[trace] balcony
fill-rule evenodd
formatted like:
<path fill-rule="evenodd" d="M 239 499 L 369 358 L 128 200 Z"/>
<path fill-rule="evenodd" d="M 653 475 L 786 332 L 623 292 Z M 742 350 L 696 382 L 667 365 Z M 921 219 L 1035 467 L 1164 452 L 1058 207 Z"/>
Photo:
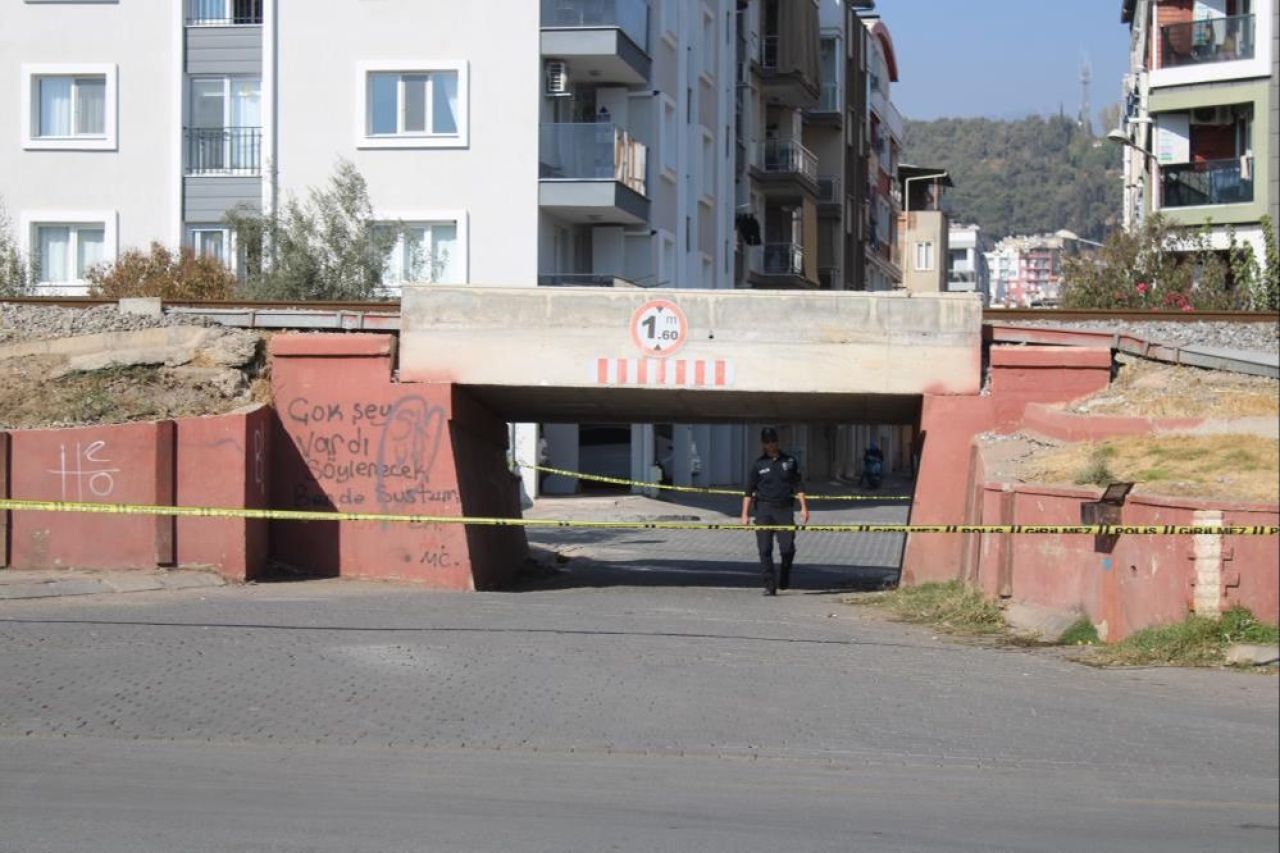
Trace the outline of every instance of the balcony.
<path fill-rule="evenodd" d="M 841 179 L 837 176 L 820 176 L 817 180 L 817 187 L 816 200 L 819 205 L 831 209 L 838 213 L 843 202 L 841 191 Z"/>
<path fill-rule="evenodd" d="M 749 258 L 748 280 L 754 288 L 765 289 L 812 289 L 818 286 L 817 282 L 809 280 L 805 273 L 805 250 L 803 245 L 795 243 L 767 243 L 761 246 L 754 247 Z"/>
<path fill-rule="evenodd" d="M 261 174 L 262 132 L 261 127 L 226 127 L 222 128 L 186 128 L 185 133 L 185 153 L 186 175 L 191 176 L 229 175 L 234 176 L 256 176 Z"/>
<path fill-rule="evenodd" d="M 1255 30 L 1254 15 L 1241 15 L 1168 25 L 1160 28 L 1160 67 L 1164 68 L 1253 59 L 1255 54 Z"/>
<path fill-rule="evenodd" d="M 756 163 L 752 167 L 753 175 L 760 184 L 762 191 L 771 197 L 794 196 L 803 192 L 814 196 L 818 191 L 817 157 L 800 143 L 795 141 L 771 139 L 761 145 Z"/>
<path fill-rule="evenodd" d="M 568 61 L 570 80 L 584 80 L 593 84 L 613 83 L 642 84 L 650 80 L 651 61 L 648 51 L 649 5 L 643 0 L 541 0 L 541 55 Z"/>
<path fill-rule="evenodd" d="M 188 26 L 213 26 L 217 27 L 259 25 L 263 24 L 263 9 L 265 0 L 187 0 L 186 9 L 186 22 Z"/>
<path fill-rule="evenodd" d="M 575 123 L 571 124 L 545 124 L 540 127 L 539 153 L 540 207 L 565 221 L 589 224 L 641 224 L 648 221 L 649 203 L 647 196 L 647 147 L 634 139 L 625 131 L 609 123 Z"/>
<path fill-rule="evenodd" d="M 1174 208 L 1215 205 L 1249 203 L 1254 200 L 1253 180 L 1249 170 L 1242 168 L 1248 162 L 1243 158 L 1225 159 L 1178 165 L 1165 165 L 1160 168 L 1161 192 L 1161 207 Z"/>

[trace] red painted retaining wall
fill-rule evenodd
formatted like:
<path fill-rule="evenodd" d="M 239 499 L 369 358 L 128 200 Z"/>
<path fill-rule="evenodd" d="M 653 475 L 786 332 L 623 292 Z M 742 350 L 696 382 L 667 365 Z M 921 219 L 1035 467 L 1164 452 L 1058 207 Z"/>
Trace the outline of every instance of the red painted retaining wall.
<path fill-rule="evenodd" d="M 1096 624 L 1103 639 L 1114 642 L 1144 627 L 1181 621 L 1191 610 L 1195 577 L 1194 544 L 1192 536 L 1121 536 L 1110 554 L 1095 552 L 1092 535 L 983 535 L 978 586 L 985 594 L 1057 609 L 1076 609 Z M 1249 608 L 1259 619 L 1275 624 L 1280 616 L 1280 545 L 1274 537 L 1224 536 L 1222 545 L 1231 558 L 1224 564 L 1224 589 L 1219 612 L 1239 604 Z M 984 487 L 983 524 L 1061 524 L 1079 521 L 1081 503 L 1096 500 L 1101 490 L 987 483 Z M 1130 497 L 1122 511 L 1121 524 L 1194 524 L 1196 510 L 1221 510 L 1224 525 L 1276 525 L 1280 519 L 1280 507 L 1140 495 Z"/>
<path fill-rule="evenodd" d="M 10 432 L 10 493 L 17 500 L 78 501 L 172 505 L 174 500 L 175 429 L 171 421 L 49 430 L 27 430 Z M 20 569 L 64 568 L 125 569 L 173 565 L 175 561 L 175 527 L 173 517 L 110 515 L 26 511 L 10 513 L 11 566 Z"/>
<path fill-rule="evenodd" d="M 450 383 L 399 383 L 392 380 L 395 339 L 387 335 L 297 335 L 274 336 L 271 344 L 273 389 L 278 415 L 271 494 L 273 507 L 400 514 L 519 516 L 517 481 L 506 466 L 506 431 L 503 422 Z M 272 522 L 271 543 L 273 557 L 315 575 L 414 580 L 440 588 L 471 589 L 496 586 L 513 577 L 528 552 L 523 528 L 470 528 L 453 524 L 418 525 L 362 522 Z"/>
<path fill-rule="evenodd" d="M 1107 387 L 1110 381 L 1111 351 L 1104 348 L 1068 348 L 1045 346 L 993 346 L 990 350 L 990 387 L 981 396 L 924 396 L 921 419 L 923 447 L 911 518 L 913 524 L 952 524 L 972 513 L 974 484 L 983 482 L 974 476 L 973 437 L 987 431 L 1010 433 L 1021 428 L 1029 404 L 1069 402 Z M 907 585 L 955 579 L 962 575 L 966 537 L 959 534 L 928 534 L 908 537 L 903 560 L 902 582 Z"/>
<path fill-rule="evenodd" d="M 1066 411 L 1061 404 L 1032 403 L 1026 406 L 1023 422 L 1025 428 L 1045 436 L 1067 441 L 1096 441 L 1115 436 L 1141 435 L 1192 429 L 1204 423 L 1204 419 L 1192 418 L 1152 418 L 1094 415 Z"/>
<path fill-rule="evenodd" d="M 267 487 L 271 468 L 270 438 L 274 417 L 270 407 L 259 406 L 245 412 L 216 416 L 177 419 L 177 505 L 236 508 L 269 508 Z M 231 579 L 252 579 L 260 576 L 268 563 L 268 523 L 265 519 L 179 517 L 176 521 L 178 565 L 211 567 Z"/>

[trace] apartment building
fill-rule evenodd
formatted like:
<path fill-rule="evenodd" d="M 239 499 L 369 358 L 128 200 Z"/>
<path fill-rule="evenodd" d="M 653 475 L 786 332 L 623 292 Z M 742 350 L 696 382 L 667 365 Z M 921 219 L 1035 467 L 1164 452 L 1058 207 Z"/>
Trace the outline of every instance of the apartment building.
<path fill-rule="evenodd" d="M 990 273 L 992 304 L 999 307 L 1029 307 L 1055 305 L 1061 299 L 1061 279 L 1064 239 L 1059 235 L 1016 235 L 1007 237 L 996 243 L 993 249 L 984 255 Z"/>
<path fill-rule="evenodd" d="M 892 252 L 895 172 L 902 124 L 887 95 L 897 71 L 887 27 L 865 13 L 870 0 L 504 0 L 458 4 L 440 0 L 171 0 L 10 0 L 0 14 L 0 76 L 11 80 L 0 100 L 0 190 L 22 246 L 38 261 L 44 293 L 82 294 L 88 268 L 149 244 L 185 245 L 237 267 L 241 250 L 223 217 L 234 208 L 268 211 L 329 181 L 340 158 L 352 162 L 365 180 L 376 220 L 395 223 L 398 235 L 382 280 L 390 294 L 409 281 L 513 286 L 778 287 L 878 289 L 895 285 Z M 743 427 L 664 424 L 525 424 L 512 429 L 518 459 L 647 479 L 656 464 L 677 484 L 735 483 L 756 445 Z M 573 482 L 528 476 L 527 489 L 570 490 Z"/>
<path fill-rule="evenodd" d="M 948 257 L 946 291 L 951 292 L 973 292 L 979 295 L 985 305 L 991 303 L 990 273 L 987 263 L 986 254 L 992 247 L 991 241 L 976 224 L 950 223 L 948 238 Z"/>
<path fill-rule="evenodd" d="M 1123 125 L 1112 137 L 1127 144 L 1124 160 L 1124 223 L 1129 228 L 1154 211 L 1191 231 L 1207 227 L 1213 247 L 1221 249 L 1228 245 L 1229 231 L 1253 246 L 1256 258 L 1263 259 L 1262 215 L 1270 214 L 1273 224 L 1280 223 L 1280 170 L 1275 165 L 1280 152 L 1280 4 L 1275 0 L 1124 0 L 1122 22 L 1130 27 L 1130 70 L 1124 81 L 1125 109 Z"/>
<path fill-rule="evenodd" d="M 899 217 L 900 242 L 895 244 L 900 266 L 903 272 L 903 287 L 910 292 L 929 293 L 945 292 L 948 288 L 949 218 L 942 205 L 945 189 L 953 185 L 948 171 L 936 167 L 901 164 L 898 170 L 904 207 Z"/>

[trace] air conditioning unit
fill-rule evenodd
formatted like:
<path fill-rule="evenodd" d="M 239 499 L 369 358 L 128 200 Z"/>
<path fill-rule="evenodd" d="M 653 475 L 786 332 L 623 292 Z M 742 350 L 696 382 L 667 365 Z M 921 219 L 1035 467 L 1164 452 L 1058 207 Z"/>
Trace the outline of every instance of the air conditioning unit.
<path fill-rule="evenodd" d="M 1191 112 L 1190 125 L 1228 125 L 1234 123 L 1234 116 L 1230 107 L 1226 106 L 1194 108 Z"/>
<path fill-rule="evenodd" d="M 567 63 L 561 60 L 550 60 L 545 63 L 545 94 L 554 97 L 562 97 L 571 95 L 568 72 Z"/>

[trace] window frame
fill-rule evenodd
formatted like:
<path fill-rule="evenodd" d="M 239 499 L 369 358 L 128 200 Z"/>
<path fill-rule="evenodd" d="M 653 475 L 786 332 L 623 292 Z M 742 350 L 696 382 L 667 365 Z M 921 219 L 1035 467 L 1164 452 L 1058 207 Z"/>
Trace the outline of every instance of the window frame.
<path fill-rule="evenodd" d="M 217 232 L 221 234 L 223 239 L 223 253 L 216 258 L 226 267 L 233 272 L 238 272 L 238 255 L 235 230 L 227 226 L 214 223 L 185 223 L 184 228 L 184 246 L 191 249 L 198 257 L 202 254 L 194 239 L 195 233 L 206 233 Z"/>
<path fill-rule="evenodd" d="M 677 181 L 679 170 L 679 152 L 680 126 L 678 104 L 670 95 L 664 93 L 656 99 L 658 106 L 659 130 L 658 138 L 659 144 L 659 163 L 661 176 L 673 184 Z"/>
<path fill-rule="evenodd" d="M 467 210 L 376 210 L 371 220 L 373 227 L 386 226 L 420 227 L 451 224 L 455 227 L 456 243 L 459 257 L 457 261 L 460 281 L 431 282 L 431 284 L 458 285 L 470 283 L 469 260 L 469 231 Z M 401 281 L 394 284 L 382 283 L 382 290 L 387 293 L 401 291 L 405 282 Z M 403 252 L 403 235 L 399 235 L 393 253 L 397 251 Z"/>
<path fill-rule="evenodd" d="M 117 151 L 117 65 L 108 63 L 34 63 L 21 65 L 21 98 L 22 146 L 24 150 Z M 38 135 L 39 125 L 39 99 L 35 91 L 39 80 L 52 77 L 69 77 L 73 78 L 104 77 L 104 130 L 103 134 L 48 137 Z"/>
<path fill-rule="evenodd" d="M 914 241 L 914 270 L 918 272 L 930 272 L 936 270 L 936 261 L 933 241 Z M 921 265 L 921 251 L 924 250 L 926 258 L 927 265 Z"/>
<path fill-rule="evenodd" d="M 466 60 L 410 60 L 389 61 L 361 61 L 356 64 L 356 93 L 357 107 L 355 114 L 356 148 L 361 149 L 394 149 L 465 148 L 469 146 L 469 66 Z M 375 74 L 397 74 L 397 128 L 402 127 L 404 76 L 427 75 L 438 72 L 452 72 L 456 73 L 458 106 L 455 116 L 457 132 L 452 134 L 406 133 L 400 130 L 395 134 L 374 134 L 372 130 L 373 104 L 370 95 L 371 77 Z"/>
<path fill-rule="evenodd" d="M 118 256 L 118 212 L 113 211 L 23 211 L 19 217 L 19 237 L 24 255 L 33 258 L 38 257 L 39 245 L 36 236 L 38 227 L 95 227 L 101 225 L 103 232 L 103 249 L 101 262 L 107 264 L 114 263 Z M 75 278 L 66 281 L 50 282 L 41 278 L 36 283 L 37 290 L 45 292 L 61 292 L 86 289 L 87 280 Z M 69 249 L 72 260 L 76 259 L 78 242 L 72 239 Z"/>

